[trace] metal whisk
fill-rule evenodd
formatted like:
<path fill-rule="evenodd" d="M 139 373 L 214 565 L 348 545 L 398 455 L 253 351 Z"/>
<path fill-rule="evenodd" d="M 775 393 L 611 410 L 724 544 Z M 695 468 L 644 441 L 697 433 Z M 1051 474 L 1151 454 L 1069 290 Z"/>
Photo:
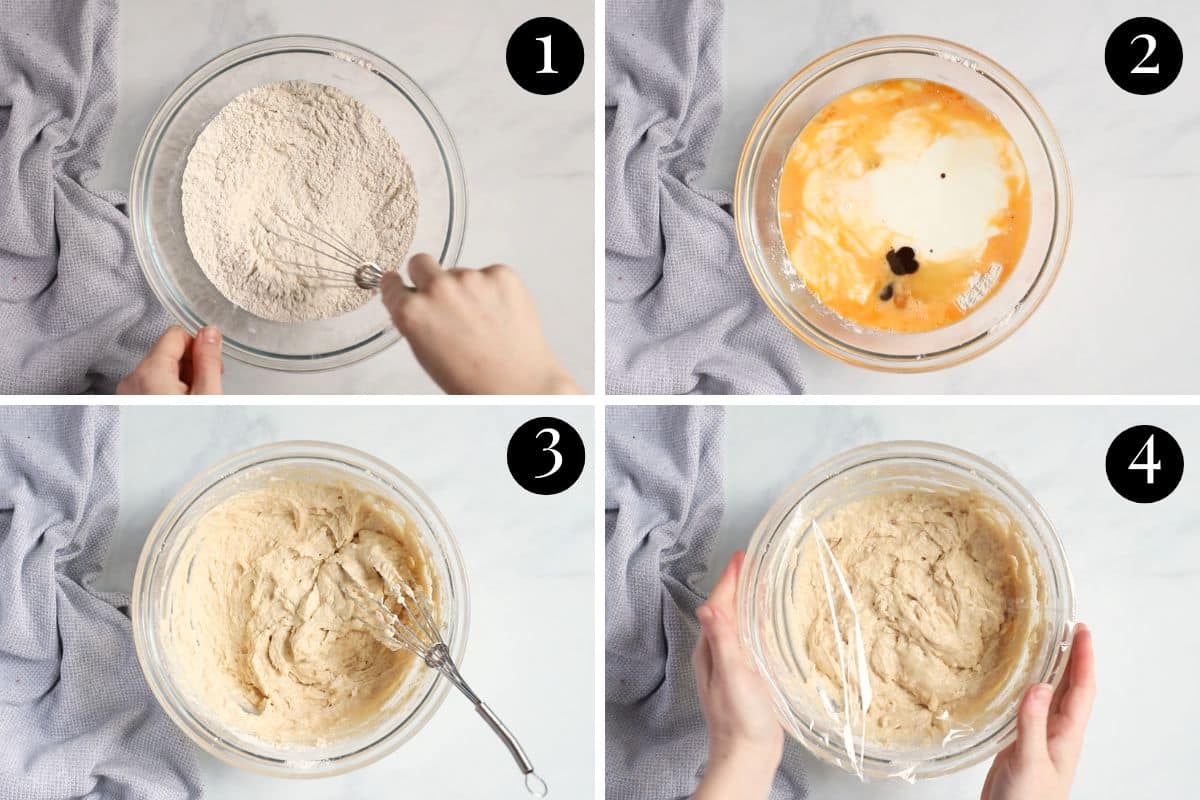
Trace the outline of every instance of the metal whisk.
<path fill-rule="evenodd" d="M 345 239 L 334 232 L 310 225 L 303 227 L 281 217 L 276 217 L 293 235 L 287 235 L 271 229 L 266 229 L 278 238 L 310 251 L 342 267 L 322 266 L 277 258 L 279 263 L 310 272 L 308 277 L 321 277 L 325 285 L 334 288 L 348 288 L 356 286 L 363 290 L 377 290 L 385 271 L 376 263 L 359 255 Z M 297 235 L 306 237 L 308 241 L 296 238 Z"/>
<path fill-rule="evenodd" d="M 388 562 L 378 562 L 371 565 L 382 580 L 387 596 L 408 611 L 409 622 L 404 622 L 381 600 L 372 594 L 339 562 L 340 568 L 349 581 L 341 587 L 344 593 L 354 604 L 358 612 L 355 618 L 367 626 L 379 641 L 392 650 L 407 650 L 423 660 L 425 664 L 447 678 L 474 706 L 476 711 L 506 746 L 524 776 L 526 789 L 534 797 L 545 797 L 548 792 L 547 784 L 534 770 L 532 763 L 515 737 L 488 705 L 481 700 L 463 679 L 440 632 L 428 599 L 404 580 Z"/>

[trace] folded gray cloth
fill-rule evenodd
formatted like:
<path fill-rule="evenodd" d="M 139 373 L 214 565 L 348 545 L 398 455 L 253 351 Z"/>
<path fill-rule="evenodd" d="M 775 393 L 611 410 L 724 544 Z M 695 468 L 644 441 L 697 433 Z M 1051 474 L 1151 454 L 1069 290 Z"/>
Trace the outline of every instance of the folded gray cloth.
<path fill-rule="evenodd" d="M 119 194 L 95 192 L 87 186 L 99 168 L 117 107 L 116 46 L 117 8 L 115 0 L 0 0 L 0 393 L 49 393 L 112 392 L 118 380 L 133 368 L 168 323 L 140 273 Z"/>
<path fill-rule="evenodd" d="M 708 407 L 615 407 L 608 409 L 606 432 L 606 648 L 606 800 L 672 800 L 689 796 L 696 788 L 707 754 L 707 736 L 690 661 L 699 630 L 693 612 L 704 599 L 694 585 L 705 573 L 723 513 L 723 409 Z M 789 743 L 772 791 L 771 798 L 805 798 L 807 791 L 798 746 Z"/>
<path fill-rule="evenodd" d="M 0 407 L 0 743 L 0 798 L 22 800 L 185 798 L 201 796 L 192 748 L 152 698 L 136 659 L 129 621 L 118 609 L 127 599 L 91 588 L 102 567 L 117 515 L 117 409 L 111 408 Z"/>
<path fill-rule="evenodd" d="M 721 0 L 607 0 L 606 157 L 606 372 L 609 393 L 790 393 L 803 391 L 800 342 L 762 304 L 742 264 L 725 195 L 697 189 L 694 184 L 703 170 L 721 112 Z"/>

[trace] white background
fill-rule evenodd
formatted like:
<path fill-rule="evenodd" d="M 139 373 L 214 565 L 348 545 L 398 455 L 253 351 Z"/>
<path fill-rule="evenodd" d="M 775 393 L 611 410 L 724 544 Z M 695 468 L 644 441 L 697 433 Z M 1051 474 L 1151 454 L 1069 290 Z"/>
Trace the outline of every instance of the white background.
<path fill-rule="evenodd" d="M 361 449 L 396 466 L 425 490 L 444 515 L 462 550 L 470 587 L 471 622 L 463 673 L 470 684 L 516 733 L 556 798 L 592 798 L 595 778 L 594 465 L 565 494 L 537 497 L 518 487 L 507 471 L 505 454 L 509 436 L 523 422 L 535 416 L 558 416 L 579 430 L 589 455 L 594 457 L 591 408 L 459 407 L 434 409 L 417 407 L 210 407 L 122 408 L 120 515 L 101 586 L 129 592 L 138 555 L 150 527 L 171 496 L 203 468 L 238 451 L 267 442 L 299 438 L 325 440 Z M 377 763 L 341 777 L 304 781 L 261 777 L 201 754 L 199 758 L 207 798 L 287 797 L 291 800 L 340 800 L 351 797 L 468 800 L 527 797 L 519 772 L 504 748 L 463 697 L 452 691 L 431 721 L 414 739 Z"/>
<path fill-rule="evenodd" d="M 593 385 L 595 268 L 594 235 L 594 8 L 591 0 L 558 0 L 546 7 L 517 0 L 434 0 L 430 2 L 395 0 L 221 0 L 217 2 L 164 2 L 160 0 L 123 0 L 120 4 L 119 107 L 108 156 L 94 186 L 128 190 L 135 149 L 156 108 L 191 71 L 231 47 L 272 34 L 318 34 L 344 39 L 376 52 L 405 70 L 434 100 L 455 137 L 464 163 L 469 202 L 462 266 L 508 263 L 516 269 L 532 292 L 550 344 L 585 391 Z M 332 373 L 292 375 L 253 368 L 227 358 L 227 393 L 412 393 L 437 391 L 402 342 L 378 356 Z M 585 42 L 585 70 L 574 85 L 559 95 L 539 97 L 519 89 L 506 70 L 505 49 L 510 34 L 523 22 L 547 12 L 570 23 Z"/>
<path fill-rule="evenodd" d="M 1200 484 L 1200 471 L 1193 469 L 1169 498 L 1145 507 L 1121 499 L 1108 484 L 1104 466 L 1106 447 L 1119 432 L 1135 424 L 1155 424 L 1175 435 L 1187 457 L 1200 452 L 1200 409 L 1154 408 L 1056 407 L 993 408 L 984 407 L 734 408 L 726 412 L 726 508 L 709 582 L 735 549 L 744 548 L 762 516 L 784 489 L 820 462 L 854 446 L 890 439 L 926 439 L 966 449 L 1002 467 L 1035 496 L 1059 531 L 1075 579 L 1078 615 L 1093 628 L 1097 653 L 1098 695 L 1072 799 L 1195 797 L 1194 717 L 1200 701 L 1195 665 L 1200 657 L 1200 631 L 1191 622 L 1200 603 L 1200 510 L 1194 501 Z M 913 786 L 892 783 L 867 785 L 805 754 L 812 786 L 808 800 L 961 800 L 978 797 L 988 765 Z"/>
<path fill-rule="evenodd" d="M 983 52 L 1011 71 L 1040 100 L 1062 139 L 1072 174 L 1075 204 L 1073 233 L 1062 270 L 1046 301 L 1022 327 L 996 349 L 964 365 L 917 377 L 868 372 L 807 349 L 804 367 L 810 393 L 1031 393 L 1164 394 L 1200 392 L 1200 369 L 1188 355 L 1184 345 L 1200 336 L 1200 286 L 1194 264 L 1200 243 L 1195 204 L 1200 181 L 1200 4 L 1190 0 L 1010 0 L 1003 2 L 944 0 L 732 0 L 725 4 L 725 107 L 705 182 L 730 190 L 743 141 L 759 111 L 781 84 L 812 59 L 850 41 L 883 34 L 921 34 L 946 38 Z M 1159 95 L 1140 97 L 1123 92 L 1109 78 L 1104 63 L 1105 42 L 1117 24 L 1136 16 L 1155 16 L 1169 23 L 1184 43 L 1184 68 L 1175 83 Z"/>

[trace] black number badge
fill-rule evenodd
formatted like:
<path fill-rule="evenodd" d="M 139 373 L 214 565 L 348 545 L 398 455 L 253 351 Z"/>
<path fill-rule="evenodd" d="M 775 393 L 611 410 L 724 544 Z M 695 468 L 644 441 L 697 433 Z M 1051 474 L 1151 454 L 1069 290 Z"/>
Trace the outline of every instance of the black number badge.
<path fill-rule="evenodd" d="M 514 81 L 528 92 L 540 95 L 552 95 L 566 90 L 578 79 L 584 67 L 584 45 L 577 32 L 562 20 L 551 17 L 539 17 L 523 23 L 511 36 L 506 51 L 507 68 Z"/>
<path fill-rule="evenodd" d="M 576 483 L 583 471 L 586 458 L 583 440 L 574 428 L 562 420 L 551 417 L 539 417 L 522 424 L 511 437 L 507 451 L 507 464 L 512 477 L 521 487 L 534 494 L 551 495 L 563 492 Z"/>
<path fill-rule="evenodd" d="M 1179 484 L 1183 476 L 1184 458 L 1179 444 L 1171 434 L 1160 428 L 1148 425 L 1139 425 L 1125 430 L 1114 439 L 1107 452 L 1106 469 L 1110 484 L 1123 498 L 1138 503 L 1155 503 L 1169 496 Z"/>
<path fill-rule="evenodd" d="M 1160 20 L 1150 17 L 1136 17 L 1118 26 L 1109 37 L 1105 50 L 1105 64 L 1110 77 L 1124 91 L 1139 95 L 1155 94 L 1164 90 L 1173 83 L 1181 71 L 1183 56 L 1181 41 L 1172 28 Z"/>

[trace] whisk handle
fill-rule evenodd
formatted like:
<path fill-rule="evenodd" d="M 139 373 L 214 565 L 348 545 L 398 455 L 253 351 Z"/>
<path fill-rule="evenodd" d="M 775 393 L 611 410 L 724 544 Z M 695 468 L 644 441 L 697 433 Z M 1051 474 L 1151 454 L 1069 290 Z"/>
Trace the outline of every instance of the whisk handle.
<path fill-rule="evenodd" d="M 530 795 L 539 798 L 546 797 L 548 790 L 547 784 L 534 770 L 532 763 L 516 738 L 487 704 L 480 701 L 475 706 L 477 712 L 504 743 L 525 778 L 525 785 Z"/>
<path fill-rule="evenodd" d="M 548 790 L 545 781 L 536 773 L 528 756 L 514 735 L 487 704 L 480 699 L 465 681 L 449 654 L 449 650 L 444 643 L 439 642 L 423 654 L 427 665 L 437 670 L 460 690 L 473 705 L 476 711 L 503 743 L 518 766 L 525 779 L 525 784 L 528 791 L 534 797 L 546 797 Z"/>
<path fill-rule="evenodd" d="M 529 758 L 514 735 L 485 702 L 479 702 L 475 707 L 476 711 L 503 742 L 523 774 L 533 773 L 533 766 Z"/>

